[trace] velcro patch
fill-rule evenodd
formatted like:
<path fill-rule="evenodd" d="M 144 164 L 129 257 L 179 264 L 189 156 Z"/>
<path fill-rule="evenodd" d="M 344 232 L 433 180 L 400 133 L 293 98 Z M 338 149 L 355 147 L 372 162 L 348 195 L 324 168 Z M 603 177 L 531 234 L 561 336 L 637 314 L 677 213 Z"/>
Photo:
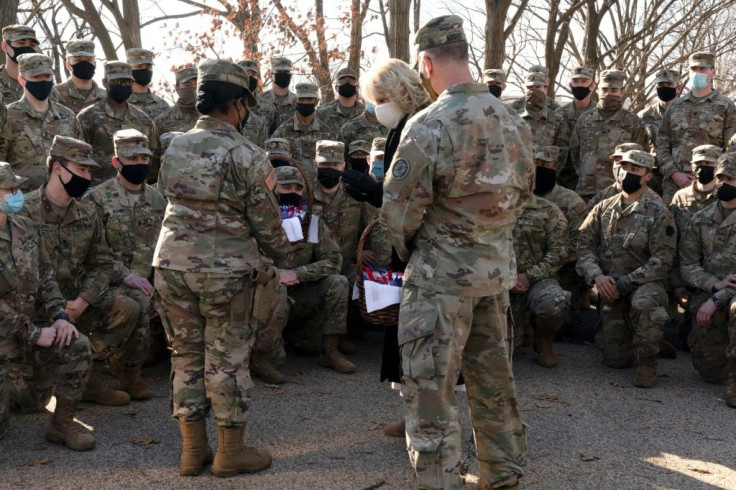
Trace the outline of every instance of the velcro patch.
<path fill-rule="evenodd" d="M 267 177 L 264 182 L 266 186 L 271 192 L 275 189 L 277 182 L 277 178 L 274 170 L 272 169 Z"/>
<path fill-rule="evenodd" d="M 401 180 L 407 177 L 408 173 L 409 175 L 410 167 L 409 163 L 405 158 L 401 158 L 392 163 L 392 176 L 397 180 Z"/>

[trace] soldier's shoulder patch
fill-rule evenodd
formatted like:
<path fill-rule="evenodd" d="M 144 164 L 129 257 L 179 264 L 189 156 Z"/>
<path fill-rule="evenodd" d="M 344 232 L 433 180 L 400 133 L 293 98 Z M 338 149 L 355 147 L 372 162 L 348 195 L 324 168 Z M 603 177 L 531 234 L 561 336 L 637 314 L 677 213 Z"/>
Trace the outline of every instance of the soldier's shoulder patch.
<path fill-rule="evenodd" d="M 401 180 L 407 177 L 408 173 L 409 175 L 410 167 L 409 163 L 405 158 L 401 158 L 393 163 L 392 168 L 392 176 L 397 180 Z"/>
<path fill-rule="evenodd" d="M 673 236 L 675 232 L 675 231 L 673 227 L 674 226 L 668 225 L 665 231 L 667 236 Z"/>
<path fill-rule="evenodd" d="M 267 188 L 268 188 L 272 193 L 275 188 L 277 183 L 277 179 L 276 174 L 274 169 L 271 169 L 271 170 L 264 182 Z"/>

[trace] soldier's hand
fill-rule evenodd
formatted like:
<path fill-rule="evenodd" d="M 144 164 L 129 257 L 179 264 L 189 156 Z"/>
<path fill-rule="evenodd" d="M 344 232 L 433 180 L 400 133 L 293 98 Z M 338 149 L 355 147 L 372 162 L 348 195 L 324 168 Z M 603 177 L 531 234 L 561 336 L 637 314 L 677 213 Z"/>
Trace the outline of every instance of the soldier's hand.
<path fill-rule="evenodd" d="M 731 274 L 719 281 L 714 285 L 715 289 L 720 290 L 727 288 L 731 288 L 736 287 L 736 274 Z"/>
<path fill-rule="evenodd" d="M 673 291 L 673 295 L 677 304 L 683 306 L 687 297 L 687 289 L 684 287 L 676 287 Z"/>
<path fill-rule="evenodd" d="M 82 315 L 86 309 L 90 304 L 82 298 L 79 297 L 72 301 L 67 301 L 66 306 L 66 312 L 71 317 L 71 321 L 75 323 Z"/>
<path fill-rule="evenodd" d="M 511 292 L 515 294 L 523 294 L 527 292 L 530 286 L 530 283 L 525 273 L 520 273 L 522 274 L 517 274 L 516 282 Z"/>
<path fill-rule="evenodd" d="M 362 253 L 362 263 L 366 265 L 373 266 L 375 265 L 375 257 L 374 253 L 370 250 L 366 250 L 364 249 Z"/>
<path fill-rule="evenodd" d="M 153 295 L 153 287 L 147 279 L 136 274 L 132 274 L 124 280 L 124 284 L 130 288 L 139 290 L 149 297 Z"/>
<path fill-rule="evenodd" d="M 280 279 L 280 283 L 287 286 L 296 285 L 300 282 L 295 271 L 286 269 L 279 269 Z"/>
<path fill-rule="evenodd" d="M 616 286 L 616 282 L 614 278 L 601 274 L 595 278 L 595 284 L 596 288 L 601 296 L 605 301 L 610 303 L 618 299 L 619 295 L 618 289 Z"/>
<path fill-rule="evenodd" d="M 709 298 L 699 309 L 696 317 L 698 325 L 702 327 L 706 327 L 710 325 L 713 314 L 717 311 L 717 305 Z"/>
<path fill-rule="evenodd" d="M 55 328 L 56 334 L 55 344 L 58 346 L 64 345 L 66 346 L 70 345 L 73 339 L 79 339 L 79 332 L 72 324 L 65 320 L 59 319 L 52 324 L 51 328 Z"/>
<path fill-rule="evenodd" d="M 679 188 L 684 188 L 690 186 L 695 179 L 695 177 L 689 174 L 682 172 L 674 172 L 671 177 L 676 184 Z"/>
<path fill-rule="evenodd" d="M 35 344 L 41 347 L 48 347 L 52 345 L 54 340 L 56 336 L 56 329 L 52 327 L 41 328 L 41 334 L 39 338 Z"/>

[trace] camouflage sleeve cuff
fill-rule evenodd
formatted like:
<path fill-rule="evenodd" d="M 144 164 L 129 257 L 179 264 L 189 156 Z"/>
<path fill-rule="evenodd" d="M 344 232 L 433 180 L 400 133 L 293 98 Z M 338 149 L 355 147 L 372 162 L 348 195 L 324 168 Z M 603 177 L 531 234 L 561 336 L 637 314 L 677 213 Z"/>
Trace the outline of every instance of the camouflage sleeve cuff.
<path fill-rule="evenodd" d="M 307 271 L 306 266 L 301 266 L 294 269 L 298 279 L 299 279 L 300 283 L 309 282 L 308 279 L 307 275 L 308 269 Z"/>
<path fill-rule="evenodd" d="M 535 284 L 541 280 L 548 278 L 543 276 L 536 266 L 531 268 L 526 270 L 525 273 L 527 278 L 531 284 Z"/>
<path fill-rule="evenodd" d="M 617 286 L 618 288 L 620 284 L 620 287 L 619 289 L 626 293 L 630 292 L 634 289 L 634 285 L 628 275 L 624 275 L 626 276 L 623 276 L 617 280 Z"/>
<path fill-rule="evenodd" d="M 727 304 L 736 294 L 736 288 L 725 288 L 712 295 L 716 298 L 722 303 Z"/>
<path fill-rule="evenodd" d="M 37 343 L 41 335 L 41 329 L 32 323 L 33 322 L 28 321 L 28 333 L 27 340 L 30 346 L 35 346 Z"/>
<path fill-rule="evenodd" d="M 704 281 L 704 288 L 708 293 L 712 292 L 715 285 L 718 281 L 718 277 L 712 276 Z"/>
<path fill-rule="evenodd" d="M 81 291 L 77 296 L 83 299 L 91 306 L 95 306 L 101 294 L 101 291 Z"/>

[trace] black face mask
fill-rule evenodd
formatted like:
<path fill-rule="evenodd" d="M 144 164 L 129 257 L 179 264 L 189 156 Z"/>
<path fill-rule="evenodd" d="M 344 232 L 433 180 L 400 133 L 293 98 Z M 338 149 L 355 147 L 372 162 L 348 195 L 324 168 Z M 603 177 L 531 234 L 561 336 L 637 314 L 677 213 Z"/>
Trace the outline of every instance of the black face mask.
<path fill-rule="evenodd" d="M 552 190 L 556 184 L 556 177 L 557 173 L 555 169 L 545 168 L 547 167 L 536 166 L 536 176 L 534 193 L 538 195 L 542 195 L 546 194 Z"/>
<path fill-rule="evenodd" d="M 148 86 L 151 82 L 153 74 L 151 70 L 147 69 L 132 69 L 132 75 L 136 83 L 143 86 Z"/>
<path fill-rule="evenodd" d="M 622 188 L 625 193 L 630 194 L 634 193 L 640 189 L 644 185 L 640 182 L 642 177 L 642 176 L 627 172 L 625 176 L 621 183 Z"/>
<path fill-rule="evenodd" d="M 657 87 L 657 95 L 660 100 L 664 102 L 667 102 L 674 99 L 677 95 L 677 89 L 674 87 L 669 87 L 663 86 L 661 87 Z"/>
<path fill-rule="evenodd" d="M 37 52 L 35 48 L 31 46 L 26 46 L 16 47 L 8 46 L 13 50 L 14 54 L 13 56 L 10 56 L 10 58 L 13 62 L 17 63 L 17 57 L 23 54 L 29 54 Z"/>
<path fill-rule="evenodd" d="M 357 87 L 349 83 L 345 83 L 338 86 L 338 93 L 340 96 L 348 98 L 356 95 L 357 91 Z"/>
<path fill-rule="evenodd" d="M 571 87 L 571 91 L 573 96 L 576 100 L 582 101 L 583 100 L 590 95 L 591 91 L 592 90 L 588 87 L 581 87 L 577 86 L 579 87 Z"/>
<path fill-rule="evenodd" d="M 503 90 L 501 86 L 497 85 L 488 85 L 489 92 L 497 98 L 500 98 L 501 95 Z"/>
<path fill-rule="evenodd" d="M 292 75 L 289 73 L 276 73 L 274 76 L 274 84 L 282 88 L 287 88 L 290 84 Z"/>
<path fill-rule="evenodd" d="M 300 114 L 305 117 L 307 117 L 313 114 L 315 110 L 315 104 L 296 103 L 296 111 Z"/>
<path fill-rule="evenodd" d="M 75 64 L 71 66 L 73 75 L 78 78 L 83 80 L 87 80 L 92 79 L 95 73 L 96 67 L 91 62 L 85 61 L 80 61 Z"/>
<path fill-rule="evenodd" d="M 736 199 L 736 187 L 725 183 L 720 183 L 715 189 L 715 196 L 721 201 L 727 202 Z"/>
<path fill-rule="evenodd" d="M 270 162 L 273 168 L 276 168 L 286 166 L 291 166 L 290 162 L 287 161 L 282 159 L 274 159 L 270 160 Z"/>
<path fill-rule="evenodd" d="M 247 124 L 250 115 L 250 111 L 248 109 L 247 111 L 247 106 L 246 104 L 243 100 L 243 105 L 245 105 L 246 107 L 245 115 L 241 117 L 240 114 L 240 110 L 238 105 L 236 101 L 236 109 L 238 112 L 239 119 L 237 127 L 239 133 L 243 134 L 242 133 Z"/>
<path fill-rule="evenodd" d="M 141 184 L 145 181 L 150 169 L 150 164 L 135 164 L 133 165 L 122 165 L 120 170 L 120 174 L 130 183 L 136 185 Z"/>
<path fill-rule="evenodd" d="M 53 89 L 54 83 L 53 81 L 30 81 L 26 80 L 26 84 L 25 87 L 30 93 L 35 98 L 39 100 L 46 100 L 50 94 Z"/>
<path fill-rule="evenodd" d="M 296 193 L 278 193 L 278 200 L 280 205 L 293 206 L 299 206 L 302 199 L 300 195 Z"/>
<path fill-rule="evenodd" d="M 338 185 L 340 180 L 341 172 L 337 170 L 332 168 L 327 168 L 322 167 L 318 168 L 317 177 L 318 181 L 326 188 L 329 189 L 333 188 Z"/>
<path fill-rule="evenodd" d="M 713 181 L 715 168 L 711 166 L 703 165 L 698 165 L 696 169 L 695 174 L 699 183 L 703 185 L 706 185 Z"/>
<path fill-rule="evenodd" d="M 257 78 L 253 76 L 249 76 L 249 89 L 251 93 L 255 93 L 256 90 L 258 86 L 258 78 Z"/>
<path fill-rule="evenodd" d="M 364 158 L 349 158 L 350 166 L 353 170 L 364 173 L 368 173 L 369 166 L 367 160 Z"/>
<path fill-rule="evenodd" d="M 111 99 L 118 103 L 122 103 L 128 100 L 132 93 L 132 86 L 126 86 L 115 84 L 109 84 L 107 92 Z"/>
<path fill-rule="evenodd" d="M 66 183 L 62 181 L 59 175 L 59 179 L 68 195 L 73 198 L 78 198 L 82 197 L 89 187 L 91 180 L 81 177 L 75 174 L 69 170 L 66 166 L 62 165 L 62 169 L 63 168 L 73 176 L 70 181 Z"/>

